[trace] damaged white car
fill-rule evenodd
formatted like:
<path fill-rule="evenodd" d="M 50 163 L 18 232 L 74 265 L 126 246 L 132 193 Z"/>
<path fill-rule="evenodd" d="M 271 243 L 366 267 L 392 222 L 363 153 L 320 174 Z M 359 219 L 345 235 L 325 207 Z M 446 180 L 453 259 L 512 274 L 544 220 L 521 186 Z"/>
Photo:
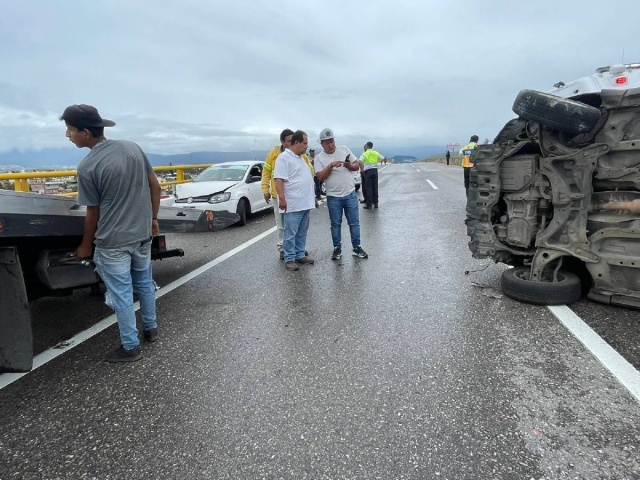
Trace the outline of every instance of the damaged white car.
<path fill-rule="evenodd" d="M 272 203 L 267 203 L 262 192 L 261 185 L 263 162 L 255 161 L 234 161 L 214 165 L 206 169 L 190 183 L 178 184 L 176 188 L 174 207 L 202 209 L 201 210 L 236 212 L 239 218 L 238 225 L 247 225 L 247 215 L 274 207 Z"/>

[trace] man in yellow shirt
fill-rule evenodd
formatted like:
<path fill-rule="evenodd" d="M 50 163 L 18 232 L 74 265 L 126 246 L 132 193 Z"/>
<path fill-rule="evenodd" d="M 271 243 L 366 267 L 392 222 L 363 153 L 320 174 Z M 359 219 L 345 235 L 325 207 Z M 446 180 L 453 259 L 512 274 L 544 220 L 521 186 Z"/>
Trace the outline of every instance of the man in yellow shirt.
<path fill-rule="evenodd" d="M 278 202 L 274 176 L 276 160 L 280 154 L 291 146 L 291 140 L 294 133 L 291 129 L 286 129 L 281 132 L 280 137 L 281 146 L 274 146 L 267 156 L 265 162 L 262 172 L 262 180 L 261 184 L 264 197 L 268 204 L 273 197 L 274 211 L 274 215 L 276 220 L 277 232 L 277 241 L 276 246 L 279 252 L 281 260 L 284 260 L 284 252 L 282 247 L 284 227 L 282 216 L 278 210 Z M 302 156 L 310 170 L 313 177 L 314 175 L 314 170 L 307 155 L 303 154 Z"/>
<path fill-rule="evenodd" d="M 461 149 L 461 152 L 463 156 L 462 165 L 464 173 L 464 182 L 466 195 L 468 196 L 469 183 L 470 171 L 473 165 L 471 158 L 475 149 L 476 149 L 479 138 L 476 134 L 470 137 L 470 142 Z"/>

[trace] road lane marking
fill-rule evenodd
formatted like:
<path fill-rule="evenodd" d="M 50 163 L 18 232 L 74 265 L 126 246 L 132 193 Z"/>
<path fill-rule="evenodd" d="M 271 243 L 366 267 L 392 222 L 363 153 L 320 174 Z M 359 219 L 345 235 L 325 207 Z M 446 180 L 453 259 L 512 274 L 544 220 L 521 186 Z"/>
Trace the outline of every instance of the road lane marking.
<path fill-rule="evenodd" d="M 68 351 L 101 332 L 107 328 L 117 323 L 117 316 L 113 314 L 87 329 L 79 333 L 70 339 L 63 342 L 37 355 L 33 359 L 33 367 L 30 372 L 20 373 L 10 373 L 0 374 L 0 390 Z M 275 226 L 235 248 L 163 287 L 156 292 L 156 299 L 162 297 L 191 280 L 237 254 L 271 234 L 275 232 L 277 228 Z M 135 302 L 134 307 L 136 312 L 139 308 L 139 302 Z"/>
<path fill-rule="evenodd" d="M 427 179 L 426 181 L 428 182 L 433 189 L 438 190 L 438 188 L 431 180 Z"/>
<path fill-rule="evenodd" d="M 605 368 L 611 372 L 622 385 L 640 402 L 640 373 L 626 360 L 608 344 L 596 333 L 577 315 L 568 306 L 564 305 L 562 306 L 549 306 L 547 307 L 556 318 L 588 349 Z"/>

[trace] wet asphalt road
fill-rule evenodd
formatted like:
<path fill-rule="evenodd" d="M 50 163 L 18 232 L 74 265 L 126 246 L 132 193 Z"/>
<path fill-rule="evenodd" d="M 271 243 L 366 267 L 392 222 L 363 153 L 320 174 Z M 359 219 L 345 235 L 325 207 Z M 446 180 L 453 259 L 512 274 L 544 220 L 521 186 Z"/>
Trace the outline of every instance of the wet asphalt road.
<path fill-rule="evenodd" d="M 640 405 L 546 309 L 486 295 L 497 292 L 472 286 L 470 280 L 497 290 L 502 266 L 492 265 L 480 273 L 463 274 L 487 262 L 470 259 L 464 225 L 464 194 L 461 169 L 434 164 L 391 166 L 380 173 L 380 210 L 361 210 L 363 246 L 371 256 L 366 261 L 348 256 L 332 263 L 328 214 L 325 206 L 314 211 L 307 246 L 317 265 L 287 273 L 275 250 L 275 234 L 267 237 L 157 300 L 162 341 L 144 348 L 145 359 L 133 365 L 106 365 L 102 355 L 117 344 L 116 327 L 110 328 L 0 391 L 0 479 L 23 478 L 337 479 L 640 479 Z M 168 236 L 172 246 L 184 247 L 187 257 L 154 264 L 156 281 L 163 286 L 274 226 L 272 214 L 257 214 L 249 226 L 211 234 Z M 41 300 L 33 305 L 37 350 L 42 350 L 111 314 L 100 299 L 79 291 L 71 297 Z M 638 369 L 640 326 L 638 312 L 582 301 L 571 308 Z M 350 243 L 345 224 L 342 245 Z"/>

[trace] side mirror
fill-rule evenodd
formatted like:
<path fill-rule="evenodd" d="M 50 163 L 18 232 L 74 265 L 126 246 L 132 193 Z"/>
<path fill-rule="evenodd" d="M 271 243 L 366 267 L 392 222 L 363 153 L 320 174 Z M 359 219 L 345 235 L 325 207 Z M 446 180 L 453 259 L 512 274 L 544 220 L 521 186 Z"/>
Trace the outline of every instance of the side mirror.
<path fill-rule="evenodd" d="M 260 182 L 262 179 L 262 177 L 260 176 L 253 175 L 248 178 L 248 182 L 246 183 L 251 183 Z"/>

